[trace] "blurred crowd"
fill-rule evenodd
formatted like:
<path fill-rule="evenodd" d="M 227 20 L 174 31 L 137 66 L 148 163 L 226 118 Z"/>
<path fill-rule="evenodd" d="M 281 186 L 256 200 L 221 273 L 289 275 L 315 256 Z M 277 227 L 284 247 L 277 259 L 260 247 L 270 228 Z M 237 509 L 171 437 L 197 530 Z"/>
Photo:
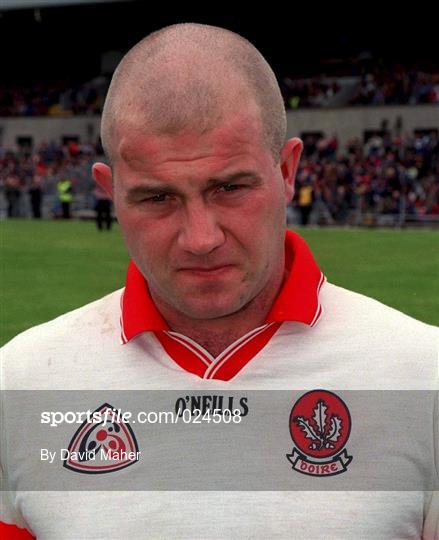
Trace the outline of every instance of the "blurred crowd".
<path fill-rule="evenodd" d="M 439 103 L 439 73 L 426 73 L 419 71 L 395 71 L 384 69 L 374 69 L 356 77 L 349 77 L 329 78 L 324 76 L 302 79 L 284 78 L 281 87 L 286 107 L 290 109 L 313 107 L 344 106 L 353 105 L 412 105 L 430 103 Z M 348 86 L 353 89 L 350 93 L 340 94 L 340 89 Z"/>
<path fill-rule="evenodd" d="M 364 145 L 358 139 L 350 140 L 344 152 L 339 151 L 337 137 L 319 138 L 310 136 L 304 140 L 304 151 L 296 181 L 296 192 L 293 204 L 299 213 L 302 224 L 307 224 L 312 216 L 315 223 L 336 224 L 372 224 L 377 216 L 384 215 L 399 217 L 401 222 L 408 218 L 422 219 L 427 216 L 439 216 L 439 144 L 437 132 L 401 136 L 381 135 L 372 136 Z"/>
<path fill-rule="evenodd" d="M 340 90 L 340 86 L 336 79 L 328 79 L 322 76 L 305 79 L 296 79 L 289 77 L 284 78 L 280 85 L 286 108 L 291 109 L 314 107 L 323 107 L 328 106 L 332 103 L 332 98 L 338 94 Z"/>
<path fill-rule="evenodd" d="M 288 109 L 354 105 L 377 105 L 439 103 L 439 73 L 427 73 L 417 70 L 405 70 L 400 67 L 393 68 L 371 68 L 348 78 L 352 92 L 340 94 L 340 90 L 344 87 L 348 77 L 329 77 L 322 75 L 306 78 L 285 77 L 280 84 L 285 104 Z M 101 113 L 105 97 L 110 81 L 107 76 L 101 76 L 86 82 L 69 81 L 65 80 L 51 83 L 37 83 L 27 88 L 22 85 L 10 86 L 0 85 L 0 116 L 57 116 L 92 115 Z"/>
<path fill-rule="evenodd" d="M 433 74 L 414 70 L 409 72 L 397 67 L 393 70 L 383 69 L 378 69 L 365 73 L 361 78 L 361 82 L 354 97 L 350 100 L 350 104 L 369 105 L 386 105 L 432 103 L 439 103 L 439 73 Z"/>
<path fill-rule="evenodd" d="M 101 113 L 109 82 L 108 77 L 101 76 L 87 82 L 67 81 L 56 81 L 51 83 L 43 82 L 37 83 L 28 88 L 20 85 L 8 86 L 0 85 L 0 116 L 57 116 L 92 115 Z"/>
<path fill-rule="evenodd" d="M 96 202 L 95 187 L 91 174 L 91 167 L 98 157 L 103 153 L 100 145 L 86 144 L 80 144 L 73 142 L 63 145 L 53 143 L 44 143 L 33 151 L 26 149 L 11 150 L 0 147 L 0 191 L 3 195 L 3 212 L 10 218 L 31 216 L 35 218 L 45 217 L 64 218 L 69 218 L 79 210 L 94 209 Z"/>
<path fill-rule="evenodd" d="M 289 212 L 291 217 L 305 225 L 309 223 L 324 224 L 371 224 L 377 216 L 385 215 L 421 218 L 428 216 L 439 216 L 439 144 L 437 132 L 401 136 L 375 135 L 364 144 L 357 139 L 350 141 L 345 149 L 340 149 L 336 136 L 318 138 L 314 136 L 305 137 L 303 154 L 297 175 L 295 197 Z M 71 143 L 62 146 L 52 143 L 45 143 L 31 152 L 26 150 L 12 151 L 0 147 L 0 191 L 3 201 L 3 214 L 12 217 L 46 217 L 65 218 L 96 210 L 105 195 L 97 192 L 91 174 L 92 164 L 98 159 L 103 159 L 100 145 Z"/>

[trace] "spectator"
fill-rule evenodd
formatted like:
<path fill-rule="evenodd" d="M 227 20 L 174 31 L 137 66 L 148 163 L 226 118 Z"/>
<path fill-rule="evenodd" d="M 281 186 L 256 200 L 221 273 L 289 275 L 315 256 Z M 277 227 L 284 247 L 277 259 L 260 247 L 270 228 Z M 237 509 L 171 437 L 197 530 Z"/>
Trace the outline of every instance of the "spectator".
<path fill-rule="evenodd" d="M 69 178 L 65 177 L 58 182 L 57 187 L 59 199 L 62 209 L 62 219 L 71 219 L 71 204 L 73 199 L 72 188 L 72 184 Z"/>
<path fill-rule="evenodd" d="M 40 176 L 33 176 L 31 184 L 29 191 L 30 201 L 32 212 L 32 216 L 36 219 L 41 219 L 42 192 L 41 185 L 42 181 Z"/>
<path fill-rule="evenodd" d="M 104 222 L 106 225 L 106 229 L 109 231 L 111 228 L 112 223 L 111 208 L 112 204 L 110 195 L 101 187 L 97 184 L 94 192 L 96 200 L 96 206 L 95 204 L 96 214 L 96 222 L 98 230 L 103 230 Z"/>
<path fill-rule="evenodd" d="M 20 185 L 20 181 L 18 177 L 13 174 L 7 176 L 5 184 L 5 194 L 7 202 L 7 214 L 9 218 L 16 218 L 20 217 L 20 200 L 21 196 Z"/>
<path fill-rule="evenodd" d="M 298 206 L 300 211 L 301 217 L 301 225 L 305 226 L 308 225 L 310 215 L 312 210 L 314 197 L 313 194 L 313 188 L 309 179 L 305 183 L 298 188 Z"/>

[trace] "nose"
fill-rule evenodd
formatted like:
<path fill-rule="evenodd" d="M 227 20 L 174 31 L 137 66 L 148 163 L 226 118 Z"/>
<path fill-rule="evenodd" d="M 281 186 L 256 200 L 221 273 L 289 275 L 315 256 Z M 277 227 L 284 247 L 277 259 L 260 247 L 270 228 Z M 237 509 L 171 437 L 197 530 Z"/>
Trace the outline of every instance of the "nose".
<path fill-rule="evenodd" d="M 196 201 L 187 204 L 185 211 L 184 221 L 182 225 L 178 239 L 178 244 L 180 248 L 195 255 L 207 255 L 225 243 L 225 235 L 219 223 L 215 214 L 204 201 L 194 202 Z"/>

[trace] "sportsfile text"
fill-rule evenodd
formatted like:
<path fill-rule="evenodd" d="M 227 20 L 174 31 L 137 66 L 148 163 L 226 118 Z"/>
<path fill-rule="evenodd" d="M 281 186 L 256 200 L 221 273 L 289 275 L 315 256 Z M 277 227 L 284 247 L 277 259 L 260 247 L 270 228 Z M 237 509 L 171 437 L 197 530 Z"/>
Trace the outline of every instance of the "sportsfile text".
<path fill-rule="evenodd" d="M 123 411 L 120 409 L 110 409 L 108 408 L 102 411 L 71 411 L 67 412 L 53 411 L 42 411 L 40 420 L 41 424 L 47 424 L 51 427 L 57 427 L 63 423 L 70 424 L 80 424 L 85 423 L 106 425 L 111 424 L 129 423 L 133 424 L 137 423 L 142 424 L 176 424 L 180 422 L 197 424 L 202 423 L 240 423 L 242 419 L 242 413 L 240 409 L 228 410 L 214 409 L 212 412 L 208 410 L 203 414 L 201 410 L 180 409 L 176 412 L 168 411 L 148 411 L 150 412 L 141 411 L 134 415 L 129 411 Z"/>
<path fill-rule="evenodd" d="M 125 422 L 129 423 L 134 415 L 129 411 L 122 412 L 121 409 L 107 409 L 103 411 L 93 411 L 89 410 L 85 411 L 69 411 L 65 412 L 57 411 L 43 411 L 41 414 L 41 424 L 48 424 L 52 427 L 57 427 L 63 423 L 72 424 L 76 423 L 81 424 L 85 422 L 107 425 L 105 424 Z"/>

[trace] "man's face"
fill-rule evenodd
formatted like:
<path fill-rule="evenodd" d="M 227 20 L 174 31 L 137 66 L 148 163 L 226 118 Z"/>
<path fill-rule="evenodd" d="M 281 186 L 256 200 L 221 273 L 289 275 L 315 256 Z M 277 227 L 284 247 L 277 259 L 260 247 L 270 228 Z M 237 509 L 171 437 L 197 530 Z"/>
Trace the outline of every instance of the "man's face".
<path fill-rule="evenodd" d="M 193 319 L 214 319 L 233 314 L 245 306 L 282 275 L 284 260 L 285 205 L 292 195 L 292 186 L 282 173 L 279 165 L 275 166 L 270 152 L 262 143 L 258 115 L 249 111 L 225 120 L 213 131 L 201 135 L 188 130 L 175 136 L 139 135 L 126 132 L 121 135 L 113 171 L 115 209 L 130 255 L 148 282 L 153 298 L 160 305 Z"/>

